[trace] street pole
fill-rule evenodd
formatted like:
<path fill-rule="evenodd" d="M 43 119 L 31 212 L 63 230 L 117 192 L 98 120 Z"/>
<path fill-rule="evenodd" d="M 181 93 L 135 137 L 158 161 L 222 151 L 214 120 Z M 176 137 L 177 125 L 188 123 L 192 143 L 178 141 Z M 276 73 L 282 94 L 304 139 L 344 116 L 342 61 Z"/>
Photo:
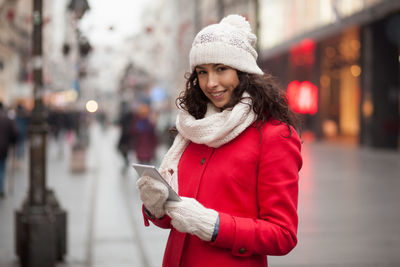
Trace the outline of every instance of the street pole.
<path fill-rule="evenodd" d="M 43 9 L 42 0 L 33 0 L 33 23 L 32 46 L 32 58 L 34 89 L 34 107 L 28 131 L 30 149 L 29 184 L 28 195 L 23 204 L 21 210 L 15 212 L 16 254 L 19 256 L 22 267 L 54 267 L 56 260 L 61 260 L 66 251 L 66 212 L 61 209 L 57 201 L 53 192 L 46 187 L 46 143 L 47 127 L 43 99 L 43 67 L 42 44 Z"/>

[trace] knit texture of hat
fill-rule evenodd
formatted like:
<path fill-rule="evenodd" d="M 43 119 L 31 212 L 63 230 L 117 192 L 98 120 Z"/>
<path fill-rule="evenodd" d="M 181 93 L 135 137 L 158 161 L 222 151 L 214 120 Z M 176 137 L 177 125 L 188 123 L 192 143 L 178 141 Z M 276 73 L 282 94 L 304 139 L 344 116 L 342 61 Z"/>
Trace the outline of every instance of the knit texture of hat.
<path fill-rule="evenodd" d="M 247 73 L 258 74 L 262 75 L 263 71 L 258 66 L 256 62 L 258 55 L 254 48 L 257 38 L 252 32 L 249 22 L 243 17 L 239 15 L 230 15 L 222 19 L 220 23 L 210 25 L 201 30 L 196 36 L 193 42 L 189 57 L 190 57 L 190 65 L 192 72 L 196 66 L 203 64 L 223 64 Z"/>

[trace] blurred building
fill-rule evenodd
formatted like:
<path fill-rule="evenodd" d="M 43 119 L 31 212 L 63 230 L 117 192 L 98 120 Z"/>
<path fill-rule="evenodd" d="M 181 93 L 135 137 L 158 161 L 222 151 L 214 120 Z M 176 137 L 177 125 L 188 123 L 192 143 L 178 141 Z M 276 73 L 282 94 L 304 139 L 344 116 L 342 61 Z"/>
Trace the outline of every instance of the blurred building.
<path fill-rule="evenodd" d="M 130 62 L 127 61 L 125 75 L 121 84 L 121 88 L 125 93 L 122 95 L 127 95 L 126 91 L 131 90 L 136 91 L 135 96 L 143 95 L 143 91 L 148 91 L 148 87 L 157 86 L 163 88 L 167 94 L 174 98 L 183 87 L 184 83 L 184 74 L 187 70 L 188 64 L 188 54 L 190 46 L 194 28 L 193 19 L 195 12 L 194 1 L 186 1 L 182 0 L 166 1 L 153 1 L 151 5 L 148 5 L 142 17 L 142 30 L 130 39 L 126 54 L 130 57 Z"/>
<path fill-rule="evenodd" d="M 13 1 L 15 0 L 1 0 L 0 3 L 0 99 L 8 105 L 12 104 L 14 98 L 29 95 L 31 88 L 27 85 L 32 76 L 29 76 L 29 57 L 31 40 L 30 35 L 32 25 L 31 22 L 31 12 L 32 6 L 31 1 L 27 0 Z"/>
<path fill-rule="evenodd" d="M 76 100 L 76 96 L 79 92 L 79 78 L 83 68 L 81 64 L 82 52 L 82 39 L 77 26 L 79 20 L 88 8 L 87 0 L 43 0 L 43 40 L 42 44 L 43 54 L 43 72 L 44 94 L 46 103 L 53 105 L 67 105 Z M 27 107 L 32 109 L 33 101 L 32 97 L 33 91 L 33 85 L 31 59 L 32 29 L 32 0 L 0 0 L 0 98 L 9 105 L 20 103 Z"/>
<path fill-rule="evenodd" d="M 399 135 L 400 121 L 399 117 L 400 87 L 399 63 L 400 31 L 400 1 L 386 0 L 354 0 L 350 1 L 308 0 L 262 0 L 259 6 L 260 30 L 259 34 L 261 54 L 260 63 L 265 71 L 272 73 L 288 91 L 289 102 L 299 113 L 303 113 L 305 121 L 305 130 L 322 139 L 382 148 L 399 148 Z"/>
<path fill-rule="evenodd" d="M 87 57 L 91 49 L 90 43 L 85 36 L 83 36 L 79 29 L 79 22 L 89 8 L 87 0 L 60 0 L 56 1 L 44 0 L 44 14 L 48 21 L 44 26 L 43 41 L 43 52 L 45 61 L 43 73 L 45 93 L 45 100 L 48 105 L 59 109 L 72 108 L 82 93 L 82 88 L 81 84 L 87 73 Z"/>

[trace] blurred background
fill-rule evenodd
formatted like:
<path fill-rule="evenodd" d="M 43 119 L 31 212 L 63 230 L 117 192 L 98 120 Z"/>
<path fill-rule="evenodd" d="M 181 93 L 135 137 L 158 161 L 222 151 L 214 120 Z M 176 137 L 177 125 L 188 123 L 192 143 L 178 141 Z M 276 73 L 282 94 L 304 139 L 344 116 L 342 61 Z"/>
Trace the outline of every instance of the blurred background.
<path fill-rule="evenodd" d="M 398 0 L 321 0 L 195 1 L 153 1 L 149 3 L 143 0 L 129 1 L 116 0 L 112 2 L 101 0 L 90 2 L 82 0 L 70 1 L 65 0 L 51 1 L 43 0 L 44 101 L 48 107 L 59 111 L 84 110 L 88 100 L 95 100 L 98 104 L 97 114 L 106 114 L 106 122 L 112 122 L 119 116 L 121 104 L 126 103 L 130 108 L 137 103 L 148 102 L 154 112 L 166 116 L 174 105 L 174 99 L 184 86 L 184 74 L 188 69 L 188 54 L 194 35 L 204 26 L 217 22 L 226 14 L 237 13 L 244 15 L 250 22 L 258 36 L 259 63 L 265 71 L 277 77 L 283 88 L 290 90 L 289 99 L 294 110 L 304 115 L 306 122 L 305 129 L 313 138 L 367 146 L 397 149 L 399 145 L 399 27 Z M 31 60 L 32 0 L 2 0 L 0 8 L 0 98 L 6 106 L 13 108 L 20 104 L 28 110 L 32 110 L 32 64 Z"/>
<path fill-rule="evenodd" d="M 302 133 L 304 165 L 300 175 L 299 226 L 299 245 L 286 257 L 271 257 L 271 266 L 400 266 L 400 193 L 400 6 L 400 0 L 130 0 L 0 0 L 0 91 L 1 113 L 5 114 L 15 131 L 13 139 L 0 136 L 9 155 L 3 159 L 4 185 L 0 192 L 0 266 L 161 266 L 162 255 L 168 232 L 153 227 L 144 229 L 141 217 L 140 204 L 135 187 L 136 174 L 129 164 L 135 162 L 158 165 L 173 140 L 168 131 L 174 125 L 176 112 L 175 99 L 184 88 L 185 73 L 189 71 L 188 54 L 195 34 L 205 26 L 219 21 L 228 14 L 236 13 L 247 17 L 257 37 L 258 63 L 264 71 L 275 76 L 287 94 L 290 106 L 304 121 Z M 62 212 L 61 234 L 55 234 L 56 250 L 54 260 L 43 260 L 46 249 L 36 251 L 22 225 L 24 216 L 32 205 L 35 190 L 40 193 L 49 189 L 54 192 L 55 201 Z M 32 147 L 34 137 L 28 132 L 31 121 L 46 124 L 44 148 L 36 154 Z M 32 34 L 37 16 L 33 11 L 35 1 L 42 2 L 41 38 Z M 39 64 L 33 50 L 34 42 L 40 42 L 43 56 Z M 43 70 L 39 78 L 34 78 L 38 63 Z M 36 165 L 38 161 L 43 171 L 35 175 Z M 51 206 L 46 199 L 40 206 Z M 0 123 L 0 133 L 7 128 Z"/>

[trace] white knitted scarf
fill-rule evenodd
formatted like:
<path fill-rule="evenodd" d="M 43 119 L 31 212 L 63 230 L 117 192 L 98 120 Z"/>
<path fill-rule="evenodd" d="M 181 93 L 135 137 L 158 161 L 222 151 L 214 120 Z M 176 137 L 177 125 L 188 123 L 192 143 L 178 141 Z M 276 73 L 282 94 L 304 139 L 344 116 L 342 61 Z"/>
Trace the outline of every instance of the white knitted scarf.
<path fill-rule="evenodd" d="M 204 144 L 210 147 L 217 148 L 230 141 L 236 137 L 255 121 L 256 116 L 252 108 L 250 96 L 245 92 L 242 97 L 242 100 L 232 108 L 226 109 L 221 112 L 212 104 L 208 104 L 206 113 L 204 118 L 197 120 L 187 112 L 180 109 L 176 121 L 178 133 L 172 145 L 164 157 L 160 167 L 160 172 L 166 181 L 178 192 L 178 165 L 180 158 L 190 141 L 199 144 Z"/>

